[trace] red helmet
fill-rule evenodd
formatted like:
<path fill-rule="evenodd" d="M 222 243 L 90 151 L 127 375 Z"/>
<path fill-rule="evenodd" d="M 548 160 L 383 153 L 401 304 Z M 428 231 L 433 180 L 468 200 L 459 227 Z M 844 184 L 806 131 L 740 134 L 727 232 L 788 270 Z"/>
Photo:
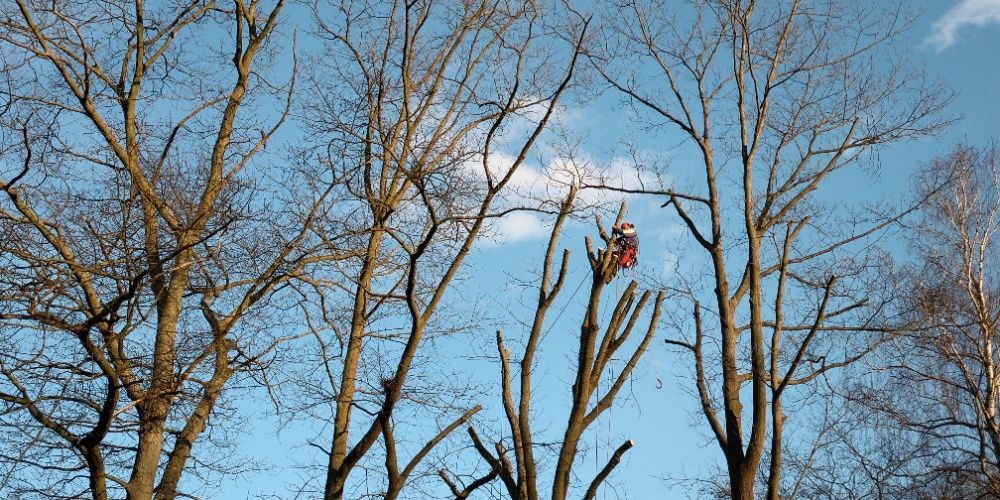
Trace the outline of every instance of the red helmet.
<path fill-rule="evenodd" d="M 628 222 L 625 222 L 620 226 L 624 229 L 630 229 L 634 228 L 634 225 L 632 223 Z"/>

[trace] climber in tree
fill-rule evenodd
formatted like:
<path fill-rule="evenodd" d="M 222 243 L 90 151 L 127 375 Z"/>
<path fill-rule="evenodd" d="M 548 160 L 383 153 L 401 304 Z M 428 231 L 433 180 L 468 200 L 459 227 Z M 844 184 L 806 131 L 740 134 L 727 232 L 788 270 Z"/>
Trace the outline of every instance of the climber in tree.
<path fill-rule="evenodd" d="M 638 249 L 639 245 L 637 233 L 632 223 L 628 222 L 623 222 L 621 226 L 615 225 L 612 226 L 612 251 L 617 263 L 616 273 L 623 269 L 628 269 L 634 267 L 637 263 Z"/>

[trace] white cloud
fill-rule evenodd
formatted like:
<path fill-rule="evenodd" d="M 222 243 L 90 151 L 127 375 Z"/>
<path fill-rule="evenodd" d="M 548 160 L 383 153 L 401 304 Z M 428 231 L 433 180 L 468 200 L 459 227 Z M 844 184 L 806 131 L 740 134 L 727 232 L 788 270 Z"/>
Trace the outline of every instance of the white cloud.
<path fill-rule="evenodd" d="M 515 172 L 508 185 L 509 189 L 495 209 L 500 210 L 508 208 L 538 206 L 547 200 L 549 209 L 564 196 L 570 184 L 599 184 L 628 189 L 658 187 L 659 181 L 655 175 L 640 169 L 629 159 L 620 156 L 601 164 L 589 160 L 572 160 L 560 157 L 553 157 L 542 167 L 524 163 Z M 515 211 L 489 223 L 484 233 L 486 245 L 491 246 L 544 239 L 550 234 L 552 218 L 531 212 Z M 579 191 L 577 198 L 577 208 L 604 206 L 615 209 L 620 200 L 634 198 L 634 195 L 593 189 Z M 501 153 L 491 153 L 488 163 L 491 172 L 497 176 L 505 174 L 513 165 L 514 157 Z M 481 163 L 470 162 L 469 166 L 479 176 L 483 175 Z"/>
<path fill-rule="evenodd" d="M 951 8 L 939 19 L 932 24 L 932 34 L 926 39 L 926 43 L 935 47 L 939 52 L 954 44 L 959 30 L 967 26 L 974 26 L 979 27 L 994 23 L 1000 23 L 1000 0 L 961 0 Z"/>
<path fill-rule="evenodd" d="M 513 212 L 501 218 L 496 225 L 495 229 L 495 233 L 491 238 L 498 243 L 515 243 L 520 241 L 535 240 L 548 235 L 550 230 L 535 214 L 526 212 Z"/>
<path fill-rule="evenodd" d="M 637 165 L 636 158 L 621 156 L 597 158 L 577 145 L 566 148 L 546 147 L 547 141 L 543 138 L 536 146 L 537 153 L 530 156 L 515 172 L 494 206 L 495 212 L 520 207 L 536 207 L 551 211 L 557 207 L 571 185 L 602 185 L 620 189 L 655 189 L 662 186 L 664 180 Z M 551 230 L 552 216 L 530 212 L 516 211 L 487 223 L 483 234 L 485 246 L 493 246 L 546 239 Z M 578 192 L 576 207 L 587 211 L 597 207 L 607 207 L 614 211 L 622 199 L 632 199 L 637 196 L 617 191 L 585 189 Z M 561 123 L 569 127 L 571 135 L 583 135 L 591 116 L 584 108 L 559 105 L 555 108 L 551 123 Z M 509 172 L 516 160 L 506 142 L 500 142 L 490 153 L 485 165 L 494 180 L 499 180 Z M 526 109 L 522 115 L 513 118 L 506 136 L 521 139 L 541 117 L 548 103 L 542 102 Z M 463 166 L 472 177 L 485 180 L 482 157 L 471 157 Z M 543 159 L 541 165 L 536 161 L 540 155 Z M 521 144 L 515 140 L 514 146 Z"/>
<path fill-rule="evenodd" d="M 602 185 L 622 189 L 659 188 L 660 180 L 653 173 L 639 169 L 632 160 L 622 157 L 615 157 L 606 162 L 599 163 L 591 159 L 572 159 L 556 156 L 549 159 L 543 167 L 526 164 L 520 166 L 511 179 L 505 199 L 511 205 L 532 205 L 539 201 L 558 202 L 563 198 L 570 185 Z M 593 189 L 586 189 L 578 192 L 577 201 L 579 206 L 590 206 L 602 204 L 622 197 L 622 193 Z M 499 174 L 507 172 L 513 163 L 513 157 L 501 154 L 490 154 L 490 170 Z"/>

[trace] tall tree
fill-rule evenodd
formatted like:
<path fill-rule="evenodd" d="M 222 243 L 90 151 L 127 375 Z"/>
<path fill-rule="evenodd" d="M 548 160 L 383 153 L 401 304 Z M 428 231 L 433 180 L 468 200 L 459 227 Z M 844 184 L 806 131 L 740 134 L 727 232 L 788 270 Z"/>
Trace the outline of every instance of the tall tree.
<path fill-rule="evenodd" d="M 917 195 L 929 201 L 909 233 L 916 261 L 903 273 L 906 317 L 912 326 L 887 355 L 891 376 L 885 397 L 863 402 L 884 414 L 884 425 L 872 428 L 882 433 L 903 433 L 900 449 L 910 454 L 893 483 L 898 488 L 935 490 L 940 498 L 991 498 L 1000 495 L 1000 379 L 997 368 L 1000 352 L 997 342 L 1000 307 L 997 234 L 1000 215 L 1000 152 L 993 146 L 978 148 L 963 146 L 929 163 L 918 180 Z"/>
<path fill-rule="evenodd" d="M 510 499 L 538 500 L 541 480 L 550 483 L 552 499 L 565 500 L 573 487 L 574 466 L 578 458 L 581 439 L 603 414 L 612 408 L 619 393 L 650 344 L 657 329 L 664 294 L 662 290 L 654 297 L 650 318 L 638 342 L 628 342 L 653 294 L 648 291 L 637 294 L 637 281 L 631 281 L 615 300 L 610 318 L 600 318 L 605 288 L 618 270 L 618 254 L 604 249 L 614 248 L 614 243 L 601 226 L 600 217 L 596 222 L 605 247 L 595 250 L 589 238 L 585 239 L 590 270 L 580 285 L 589 284 L 588 296 L 580 323 L 580 334 L 566 423 L 561 429 L 563 436 L 559 444 L 551 479 L 544 479 L 544 461 L 536 458 L 535 420 L 532 416 L 534 374 L 547 315 L 563 288 L 568 271 L 570 252 L 564 249 L 558 269 L 554 267 L 558 242 L 564 224 L 572 210 L 578 188 L 572 185 L 558 215 L 546 248 L 535 311 L 520 359 L 513 365 L 502 333 L 498 331 L 496 340 L 500 363 L 500 396 L 510 437 L 510 450 L 502 441 L 494 444 L 494 451 L 488 450 L 472 426 L 468 429 L 475 449 L 490 466 L 487 474 L 461 487 L 443 470 L 439 473 L 457 500 L 466 498 L 479 488 L 499 477 Z M 583 498 L 589 500 L 596 498 L 597 491 L 635 442 L 629 439 L 614 451 L 603 466 L 588 483 Z M 599 392 L 600 379 L 606 374 L 610 374 L 610 381 L 603 394 Z M 609 363 L 619 354 L 624 355 L 622 365 L 616 370 Z M 614 224 L 620 224 L 625 207 L 623 203 Z"/>
<path fill-rule="evenodd" d="M 905 235 L 910 243 L 912 261 L 893 275 L 885 278 L 899 281 L 895 319 L 899 336 L 879 349 L 871 364 L 877 370 L 843 384 L 843 394 L 850 404 L 839 409 L 837 436 L 827 444 L 833 451 L 812 464 L 814 474 L 802 487 L 806 497 L 952 499 L 993 498 L 1000 494 L 998 477 L 997 390 L 995 333 L 998 313 L 994 238 L 1000 206 L 1000 176 L 996 146 L 982 147 L 960 146 L 928 163 L 916 177 L 914 194 L 923 204 L 916 218 L 908 221 Z"/>
<path fill-rule="evenodd" d="M 284 3 L 236 0 L 223 6 L 213 1 L 165 2 L 150 6 L 141 1 L 74 2 L 17 0 L 0 7 L 0 45 L 6 78 L 0 213 L 0 314 L 6 347 L 0 355 L 0 420 L 3 426 L 4 481 L 0 487 L 5 496 L 173 498 L 186 493 L 182 477 L 193 463 L 212 464 L 211 454 L 193 451 L 214 419 L 234 377 L 257 369 L 284 332 L 275 318 L 285 307 L 280 290 L 312 260 L 307 244 L 322 192 L 291 200 L 294 193 L 263 180 L 282 171 L 270 168 L 262 151 L 286 118 L 292 86 L 268 83 L 268 60 Z M 277 113 L 246 113 L 249 104 L 276 107 Z"/>
<path fill-rule="evenodd" d="M 861 162 L 872 148 L 932 133 L 943 123 L 937 116 L 947 99 L 917 76 L 906 72 L 890 50 L 907 23 L 898 10 L 883 6 L 867 7 L 836 0 L 761 2 L 742 0 L 701 1 L 685 12 L 668 12 L 660 3 L 631 0 L 615 11 L 608 55 L 592 58 L 605 80 L 649 121 L 684 138 L 698 169 L 689 176 L 695 188 L 659 190 L 707 260 L 706 297 L 693 290 L 694 334 L 669 342 L 692 355 L 695 384 L 705 421 L 725 457 L 729 494 L 738 499 L 752 500 L 763 457 L 768 456 L 767 498 L 780 497 L 782 436 L 789 409 L 781 407 L 789 388 L 809 382 L 868 353 L 885 336 L 881 308 L 889 294 L 878 290 L 870 270 L 883 264 L 875 251 L 860 259 L 848 257 L 864 250 L 865 238 L 885 227 L 894 218 L 861 217 L 822 198 L 834 173 Z M 838 331 L 840 344 L 829 342 Z"/>
<path fill-rule="evenodd" d="M 312 86 L 315 104 L 305 111 L 318 165 L 328 166 L 327 178 L 341 203 L 330 217 L 330 225 L 346 221 L 356 252 L 325 281 L 315 283 L 324 296 L 323 318 L 337 318 L 323 323 L 336 337 L 318 335 L 326 378 L 315 399 L 332 403 L 332 425 L 323 493 L 325 499 L 350 497 L 348 481 L 379 441 L 384 449 L 385 497 L 396 499 L 420 462 L 444 435 L 434 435 L 407 459 L 401 458 L 393 412 L 406 401 L 407 384 L 421 345 L 449 287 L 486 223 L 512 207 L 498 207 L 504 191 L 548 122 L 572 78 L 586 31 L 586 21 L 573 20 L 568 37 L 543 4 L 482 0 L 453 3 L 423 0 L 414 2 L 318 2 L 315 10 L 326 55 Z M 348 313 L 339 315 L 332 309 L 343 292 L 342 281 L 348 283 Z M 512 121 L 528 124 L 525 134 L 506 135 Z M 469 418 L 475 407 L 444 428 L 445 434 Z M 502 147 L 513 159 L 505 164 L 495 153 Z"/>

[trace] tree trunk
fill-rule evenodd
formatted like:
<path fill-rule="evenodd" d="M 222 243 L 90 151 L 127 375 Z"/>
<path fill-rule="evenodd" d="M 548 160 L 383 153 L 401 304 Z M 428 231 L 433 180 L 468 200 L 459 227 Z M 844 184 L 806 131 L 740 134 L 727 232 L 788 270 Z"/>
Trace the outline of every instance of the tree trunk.
<path fill-rule="evenodd" d="M 345 483 L 350 470 L 343 470 L 347 452 L 351 413 L 356 384 L 357 368 L 361 352 L 366 321 L 365 317 L 368 301 L 368 295 L 375 266 L 375 262 L 382 234 L 381 230 L 375 229 L 370 236 L 365 258 L 356 289 L 352 316 L 351 331 L 341 377 L 341 386 L 337 399 L 334 421 L 334 432 L 324 491 L 324 500 L 343 500 Z"/>
<path fill-rule="evenodd" d="M 84 451 L 85 459 L 89 472 L 89 485 L 91 492 L 92 500 L 107 500 L 108 498 L 106 487 L 106 476 L 103 458 L 98 444 L 93 446 L 87 446 Z"/>
<path fill-rule="evenodd" d="M 580 434 L 582 431 L 582 422 L 578 424 L 573 421 L 567 429 L 557 462 L 556 471 L 554 477 L 552 496 L 552 500 L 566 500 L 568 494 L 569 484 L 571 479 L 570 474 L 573 462 L 576 456 Z"/>
<path fill-rule="evenodd" d="M 743 467 L 737 467 L 737 470 L 730 473 L 730 478 L 732 489 L 732 496 L 733 500 L 755 500 L 754 492 L 755 468 L 746 468 L 747 462 L 743 461 Z"/>
<path fill-rule="evenodd" d="M 169 403 L 163 396 L 142 406 L 139 410 L 139 437 L 138 450 L 134 461 L 131 475 L 127 487 L 127 500 L 148 500 L 152 499 L 156 475 L 163 444 L 163 435 Z"/>
<path fill-rule="evenodd" d="M 780 395 L 773 396 L 772 408 L 771 461 L 770 459 L 768 482 L 768 492 L 767 496 L 768 500 L 779 500 L 781 464 L 783 421 L 783 417 L 781 411 L 781 406 Z"/>

